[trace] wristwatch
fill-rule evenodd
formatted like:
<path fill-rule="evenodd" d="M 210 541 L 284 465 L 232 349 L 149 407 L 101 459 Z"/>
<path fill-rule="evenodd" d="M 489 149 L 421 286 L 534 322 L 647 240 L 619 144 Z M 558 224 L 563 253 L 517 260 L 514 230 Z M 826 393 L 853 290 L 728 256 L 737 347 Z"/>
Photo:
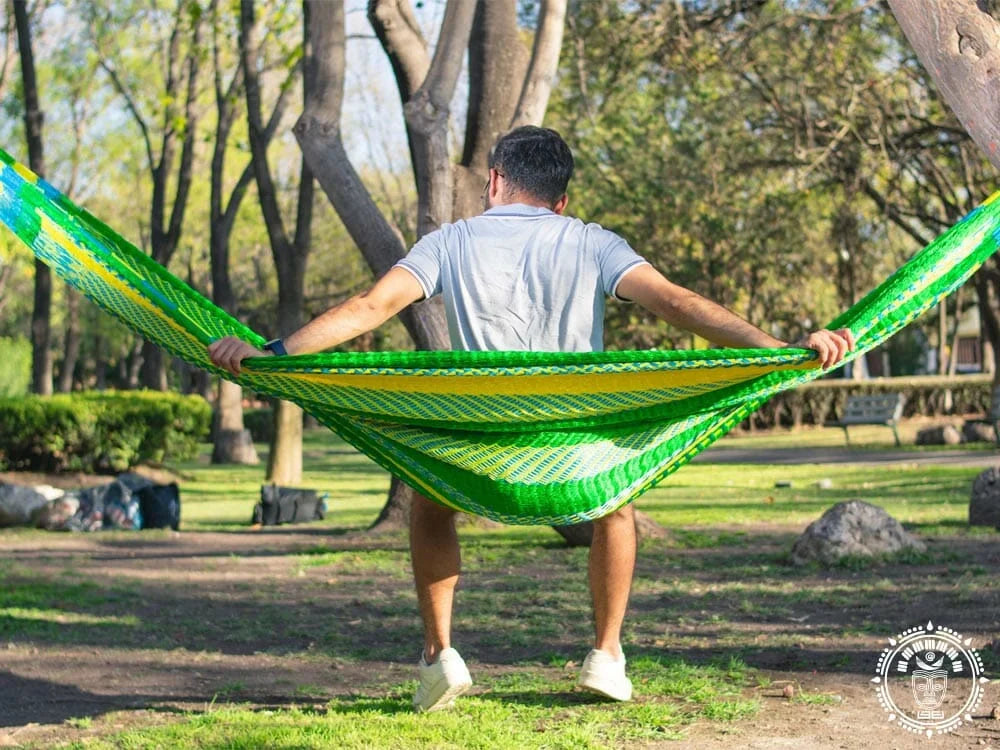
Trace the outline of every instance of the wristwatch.
<path fill-rule="evenodd" d="M 275 356 L 286 356 L 288 353 L 282 339 L 278 338 L 267 342 L 263 345 L 263 350 L 272 352 Z"/>

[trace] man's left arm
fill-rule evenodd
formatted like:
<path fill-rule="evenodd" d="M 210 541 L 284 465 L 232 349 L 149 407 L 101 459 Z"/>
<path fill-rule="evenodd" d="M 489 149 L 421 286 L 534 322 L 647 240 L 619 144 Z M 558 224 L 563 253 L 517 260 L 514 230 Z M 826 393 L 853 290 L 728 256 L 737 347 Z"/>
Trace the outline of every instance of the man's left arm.
<path fill-rule="evenodd" d="M 854 348 L 853 336 L 847 328 L 836 331 L 822 330 L 814 332 L 791 344 L 770 335 L 718 304 L 686 288 L 673 283 L 651 265 L 643 264 L 628 271 L 619 282 L 615 292 L 619 297 L 637 302 L 670 324 L 698 335 L 721 347 L 774 348 L 794 346 L 816 350 L 822 366 L 827 369 L 840 361 L 848 351 Z"/>

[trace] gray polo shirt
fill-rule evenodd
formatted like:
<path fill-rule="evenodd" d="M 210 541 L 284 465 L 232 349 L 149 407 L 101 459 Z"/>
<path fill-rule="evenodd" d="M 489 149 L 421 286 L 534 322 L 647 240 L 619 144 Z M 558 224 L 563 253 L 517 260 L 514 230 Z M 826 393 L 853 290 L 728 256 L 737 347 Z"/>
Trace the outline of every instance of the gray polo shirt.
<path fill-rule="evenodd" d="M 423 288 L 425 299 L 442 294 L 453 350 L 602 351 L 605 295 L 614 295 L 620 281 L 627 271 L 646 262 L 620 236 L 598 225 L 559 215 L 542 207 L 514 204 L 495 207 L 476 217 L 447 224 L 418 241 L 407 256 L 396 264 L 414 275 Z"/>

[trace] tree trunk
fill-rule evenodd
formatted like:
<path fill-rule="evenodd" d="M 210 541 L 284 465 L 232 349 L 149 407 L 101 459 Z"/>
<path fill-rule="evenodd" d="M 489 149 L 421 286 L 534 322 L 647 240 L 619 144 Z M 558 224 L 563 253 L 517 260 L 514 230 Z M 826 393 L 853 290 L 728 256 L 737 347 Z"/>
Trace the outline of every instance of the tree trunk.
<path fill-rule="evenodd" d="M 593 535 L 593 522 L 583 522 L 585 523 L 552 527 L 567 543 L 571 547 L 591 547 Z M 638 540 L 653 538 L 664 538 L 669 532 L 645 513 L 634 510 L 634 523 Z"/>
<path fill-rule="evenodd" d="M 304 155 L 301 163 L 294 238 L 289 238 L 279 207 L 275 185 L 267 161 L 267 147 L 273 130 L 265 126 L 262 117 L 261 92 L 257 67 L 259 62 L 254 0 L 240 0 L 240 49 L 245 85 L 248 126 L 253 168 L 258 194 L 278 278 L 278 335 L 290 333 L 301 325 L 305 272 L 311 241 L 311 229 L 314 188 L 313 174 Z M 268 464 L 268 481 L 281 484 L 294 484 L 301 481 L 302 463 L 302 410 L 289 402 L 277 402 L 275 406 L 275 428 Z M 315 96 L 315 77 L 314 46 L 310 34 L 315 3 L 305 2 L 303 8 L 303 79 L 304 99 L 307 105 Z M 280 98 L 276 107 L 283 106 Z"/>
<path fill-rule="evenodd" d="M 238 63 L 227 84 L 223 83 L 223 57 L 220 52 L 219 28 L 220 24 L 218 0 L 212 0 L 210 7 L 212 23 L 212 54 L 217 118 L 210 179 L 210 259 L 213 301 L 220 307 L 235 314 L 237 307 L 230 276 L 230 240 L 238 209 L 254 176 L 252 164 L 247 164 L 230 193 L 228 201 L 224 200 L 227 149 L 232 128 L 236 120 L 237 104 L 245 76 L 242 63 Z M 245 429 L 243 409 L 243 392 L 240 386 L 225 379 L 220 379 L 215 407 L 212 464 L 231 463 L 254 465 L 260 462 L 249 431 Z M 284 86 L 263 138 L 269 143 L 284 111 L 290 86 Z"/>
<path fill-rule="evenodd" d="M 904 33 L 937 86 L 942 96 L 971 136 L 984 152 L 995 167 L 1000 168 L 1000 92 L 998 88 L 996 72 L 1000 63 L 1000 25 L 996 3 L 985 0 L 889 0 L 889 4 Z"/>
<path fill-rule="evenodd" d="M 302 453 L 303 413 L 301 408 L 290 402 L 279 400 L 274 402 L 274 431 L 269 453 L 267 472 L 267 482 L 285 486 L 299 484 L 302 476 Z"/>
<path fill-rule="evenodd" d="M 13 5 L 21 67 L 25 112 L 24 119 L 30 169 L 40 176 L 45 175 L 42 133 L 44 118 L 39 102 L 28 11 L 26 0 L 14 0 Z M 53 391 L 53 361 L 51 349 L 51 311 L 52 285 L 50 268 L 36 258 L 33 306 L 31 325 L 32 359 L 32 392 L 42 395 L 51 395 Z"/>
<path fill-rule="evenodd" d="M 81 338 L 79 320 L 79 312 L 81 295 L 71 287 L 65 286 L 67 312 L 66 329 L 64 340 L 63 362 L 60 373 L 58 389 L 63 393 L 71 392 L 74 380 L 74 375 L 79 357 Z"/>
<path fill-rule="evenodd" d="M 510 82 L 523 80 L 528 67 L 528 51 L 523 43 L 516 16 L 516 0 L 497 0 L 493 2 L 478 4 L 469 43 L 469 100 L 462 159 L 454 168 L 454 186 L 453 219 L 470 217 L 483 212 L 483 187 L 488 174 L 488 154 L 496 139 L 509 129 L 517 104 Z"/>
<path fill-rule="evenodd" d="M 409 527 L 410 510 L 415 490 L 394 476 L 392 476 L 390 484 L 389 497 L 378 516 L 369 528 L 373 530 L 383 531 L 397 529 L 405 529 Z"/>
<path fill-rule="evenodd" d="M 107 357 L 108 344 L 107 340 L 103 335 L 98 334 L 94 341 L 95 389 L 99 391 L 105 390 L 107 386 L 107 379 L 108 355 Z"/>
<path fill-rule="evenodd" d="M 163 391 L 167 390 L 168 384 L 164 358 L 162 349 L 152 342 L 144 341 L 142 345 L 141 364 L 139 372 L 139 383 L 142 387 L 153 390 Z"/>

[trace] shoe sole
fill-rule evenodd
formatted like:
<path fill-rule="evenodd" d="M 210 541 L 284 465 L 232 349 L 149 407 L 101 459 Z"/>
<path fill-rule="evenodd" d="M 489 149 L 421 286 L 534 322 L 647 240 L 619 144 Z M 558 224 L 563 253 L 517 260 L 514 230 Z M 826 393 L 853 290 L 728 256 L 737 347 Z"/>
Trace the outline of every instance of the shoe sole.
<path fill-rule="evenodd" d="M 417 704 L 413 705 L 416 713 L 423 713 L 432 712 L 448 708 L 452 706 L 456 698 L 462 695 L 472 686 L 472 681 L 456 683 L 448 688 L 429 706 L 425 708 Z M 435 688 L 440 683 L 435 683 Z"/>
<path fill-rule="evenodd" d="M 627 702 L 631 700 L 631 690 L 626 697 L 608 692 L 600 687 L 580 680 L 579 685 L 583 690 L 607 699 L 618 702 Z"/>

